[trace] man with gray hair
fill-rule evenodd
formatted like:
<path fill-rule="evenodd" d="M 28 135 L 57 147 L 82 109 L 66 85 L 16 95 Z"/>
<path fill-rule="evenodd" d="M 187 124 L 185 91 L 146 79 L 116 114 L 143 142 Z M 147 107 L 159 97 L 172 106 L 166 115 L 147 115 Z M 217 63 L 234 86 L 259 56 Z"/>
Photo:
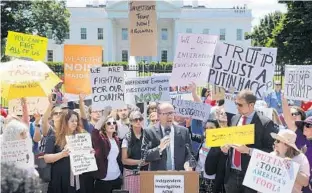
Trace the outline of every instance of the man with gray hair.
<path fill-rule="evenodd" d="M 153 171 L 162 170 L 191 170 L 190 166 L 189 161 L 192 156 L 191 150 L 191 142 L 189 132 L 187 128 L 173 124 L 174 122 L 174 117 L 175 113 L 174 108 L 171 103 L 162 103 L 157 106 L 157 111 L 159 122 L 155 125 L 143 131 L 142 154 L 146 154 L 146 162 L 150 162 L 149 170 Z"/>

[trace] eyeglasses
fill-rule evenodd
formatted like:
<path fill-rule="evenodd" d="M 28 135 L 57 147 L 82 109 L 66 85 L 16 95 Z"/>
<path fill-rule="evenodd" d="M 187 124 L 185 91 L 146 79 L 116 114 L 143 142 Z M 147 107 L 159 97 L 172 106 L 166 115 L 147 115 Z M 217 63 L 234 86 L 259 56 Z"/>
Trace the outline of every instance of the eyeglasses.
<path fill-rule="evenodd" d="M 299 116 L 301 114 L 299 112 L 295 112 L 290 114 L 293 116 Z"/>
<path fill-rule="evenodd" d="M 106 126 L 107 125 L 109 126 L 113 124 L 114 125 L 118 124 L 114 121 L 115 122 L 106 122 Z"/>
<path fill-rule="evenodd" d="M 312 124 L 310 123 L 306 123 L 303 125 L 307 128 L 312 128 Z"/>
<path fill-rule="evenodd" d="M 163 115 L 170 116 L 170 115 L 174 115 L 176 113 L 174 112 L 168 112 L 164 113 L 160 113 Z"/>
<path fill-rule="evenodd" d="M 132 120 L 133 122 L 142 121 L 143 121 L 143 118 L 136 118 Z"/>

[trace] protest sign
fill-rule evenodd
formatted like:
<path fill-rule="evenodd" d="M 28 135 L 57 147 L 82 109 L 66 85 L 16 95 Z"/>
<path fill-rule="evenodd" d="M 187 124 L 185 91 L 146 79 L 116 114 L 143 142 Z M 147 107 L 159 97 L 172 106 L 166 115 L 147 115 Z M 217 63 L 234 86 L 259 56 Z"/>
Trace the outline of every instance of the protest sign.
<path fill-rule="evenodd" d="M 312 66 L 305 65 L 301 65 L 295 66 L 286 65 L 285 72 L 284 90 L 284 94 L 285 98 L 293 100 L 298 100 L 307 101 L 312 100 Z"/>
<path fill-rule="evenodd" d="M 82 94 L 80 93 L 88 94 L 92 93 L 91 89 L 90 76 L 90 68 L 95 67 L 100 67 L 102 64 L 102 46 L 76 45 L 64 45 L 64 74 L 65 92 L 71 94 Z"/>
<path fill-rule="evenodd" d="M 18 167 L 23 168 L 29 168 L 34 167 L 34 155 L 32 151 L 32 141 L 29 139 L 19 139 L 21 140 L 8 141 L 10 140 L 2 141 L 1 144 L 1 162 L 6 163 L 10 163 L 14 164 Z"/>
<path fill-rule="evenodd" d="M 224 128 L 214 129 L 210 129 L 206 130 L 206 143 L 208 147 L 218 147 L 222 146 L 226 144 L 234 144 L 241 145 L 254 144 L 254 134 L 255 136 L 254 129 L 254 124 L 250 124 L 250 125 L 237 126 Z"/>
<path fill-rule="evenodd" d="M 179 100 L 173 99 L 172 102 L 173 105 L 176 113 L 177 114 L 183 117 L 186 117 L 203 121 L 207 120 L 209 118 L 210 110 L 211 109 L 210 105 L 203 103 L 196 102 L 183 100 Z"/>
<path fill-rule="evenodd" d="M 156 5 L 156 1 L 129 1 L 129 15 L 130 25 L 129 29 L 130 43 L 130 56 L 157 56 L 157 22 Z"/>
<path fill-rule="evenodd" d="M 79 175 L 86 172 L 95 171 L 98 169 L 97 166 L 94 154 L 90 152 L 93 150 L 92 146 L 91 137 L 89 133 L 79 133 L 81 134 L 69 135 L 71 136 L 66 136 L 66 140 L 68 147 L 70 151 L 70 163 L 71 169 L 74 175 Z"/>
<path fill-rule="evenodd" d="M 154 175 L 154 193 L 162 193 L 166 192 L 175 193 L 182 193 L 185 191 L 184 184 L 184 175 Z"/>
<path fill-rule="evenodd" d="M 226 93 L 225 94 L 224 107 L 227 113 L 236 114 L 238 114 L 238 112 L 235 102 L 236 94 Z"/>
<path fill-rule="evenodd" d="M 273 108 L 260 107 L 256 107 L 258 108 L 255 108 L 256 112 L 260 113 L 260 114 L 269 118 L 272 119 L 273 113 Z"/>
<path fill-rule="evenodd" d="M 168 101 L 172 101 L 170 100 L 169 89 L 169 77 L 167 76 L 153 76 L 149 77 L 135 78 L 126 79 L 125 82 L 125 100 L 126 104 L 132 104 L 148 102 Z"/>
<path fill-rule="evenodd" d="M 178 40 L 176 47 L 176 51 L 173 65 L 172 74 L 170 81 L 170 86 L 188 86 L 191 82 L 195 82 L 199 86 L 204 86 L 207 84 L 207 80 L 209 69 L 211 65 L 215 48 L 217 43 L 218 37 L 209 35 L 201 34 L 178 34 Z"/>
<path fill-rule="evenodd" d="M 92 110 L 102 110 L 106 108 L 104 107 L 110 106 L 113 108 L 122 108 L 124 105 L 124 72 L 122 66 L 113 66 L 109 67 L 101 67 L 91 68 L 91 73 L 92 95 Z"/>
<path fill-rule="evenodd" d="M 225 90 L 224 88 L 213 85 L 211 87 L 211 92 L 212 100 L 220 100 L 225 98 Z"/>
<path fill-rule="evenodd" d="M 36 113 L 44 114 L 44 113 L 49 105 L 49 102 L 47 97 L 27 97 L 26 100 L 29 115 L 32 115 Z M 23 115 L 22 107 L 21 103 L 21 99 L 13 99 L 9 101 L 9 114 L 19 115 Z"/>
<path fill-rule="evenodd" d="M 291 193 L 293 189 L 294 184 L 299 168 L 299 164 L 296 163 L 290 160 L 285 159 L 275 156 L 272 152 L 271 154 L 255 149 L 253 149 L 252 155 L 249 163 L 247 171 L 244 178 L 243 185 L 253 189 L 259 192 L 265 193 L 269 192 L 282 193 Z"/>
<path fill-rule="evenodd" d="M 30 58 L 34 60 L 39 60 L 44 61 L 46 58 L 48 39 L 40 36 L 21 33 L 10 31 L 8 31 L 7 41 L 6 46 L 5 55 L 17 57 L 21 57 Z"/>
<path fill-rule="evenodd" d="M 254 47 L 245 48 L 227 43 L 219 42 L 216 47 L 211 69 L 210 69 L 208 77 L 208 83 L 225 88 L 227 90 L 233 87 L 236 91 L 240 91 L 245 89 L 249 89 L 253 91 L 258 98 L 262 98 L 264 93 L 267 89 L 267 85 L 271 85 L 273 79 L 275 67 L 276 60 L 277 50 L 276 48 L 252 48 Z"/>

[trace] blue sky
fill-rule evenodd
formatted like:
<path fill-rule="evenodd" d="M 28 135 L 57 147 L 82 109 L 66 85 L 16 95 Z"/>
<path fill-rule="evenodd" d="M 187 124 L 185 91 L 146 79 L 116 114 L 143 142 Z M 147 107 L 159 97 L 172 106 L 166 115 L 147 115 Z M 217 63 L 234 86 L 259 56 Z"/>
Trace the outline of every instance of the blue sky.
<path fill-rule="evenodd" d="M 286 6 L 282 4 L 278 4 L 277 1 L 279 0 L 199 0 L 199 4 L 202 5 L 213 8 L 231 8 L 234 6 L 238 6 L 242 7 L 245 3 L 249 9 L 252 9 L 252 11 L 254 19 L 252 23 L 253 26 L 258 24 L 261 18 L 265 15 L 269 13 L 273 12 L 277 10 L 282 12 L 286 12 Z M 87 4 L 92 4 L 94 0 L 67 0 L 67 3 L 68 7 L 83 7 Z M 188 1 L 184 0 L 184 4 L 191 4 L 192 1 Z M 106 2 L 106 0 L 98 0 L 98 2 L 102 4 Z"/>

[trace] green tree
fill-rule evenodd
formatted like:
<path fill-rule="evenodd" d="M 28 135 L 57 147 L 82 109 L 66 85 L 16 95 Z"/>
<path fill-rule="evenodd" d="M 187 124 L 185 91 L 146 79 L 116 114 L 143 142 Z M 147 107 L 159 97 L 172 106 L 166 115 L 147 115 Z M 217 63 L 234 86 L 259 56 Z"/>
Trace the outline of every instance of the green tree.
<path fill-rule="evenodd" d="M 69 32 L 69 20 L 70 14 L 66 7 L 66 1 L 58 1 L 54 0 L 44 1 L 34 0 L 36 1 L 1 1 L 1 44 L 2 48 L 4 48 L 7 35 L 8 35 L 8 31 L 12 31 L 32 34 L 32 32 L 44 37 L 47 37 L 49 31 L 51 31 L 53 39 L 59 44 L 63 43 L 67 33 Z"/>
<path fill-rule="evenodd" d="M 291 64 L 295 65 L 300 64 L 312 64 L 312 6 L 312 2 L 296 1 L 294 2 L 286 2 L 288 11 L 277 26 L 275 28 L 272 33 L 274 37 L 271 37 L 267 43 L 267 46 L 278 47 L 278 56 L 280 60 L 287 64 Z"/>
<path fill-rule="evenodd" d="M 274 37 L 273 36 L 272 33 L 276 26 L 279 22 L 283 16 L 283 14 L 282 13 L 277 11 L 277 12 L 270 13 L 260 20 L 260 24 L 254 27 L 252 33 L 246 35 L 246 39 L 251 39 L 252 41 L 252 46 L 256 46 L 265 47 L 270 38 Z"/>

